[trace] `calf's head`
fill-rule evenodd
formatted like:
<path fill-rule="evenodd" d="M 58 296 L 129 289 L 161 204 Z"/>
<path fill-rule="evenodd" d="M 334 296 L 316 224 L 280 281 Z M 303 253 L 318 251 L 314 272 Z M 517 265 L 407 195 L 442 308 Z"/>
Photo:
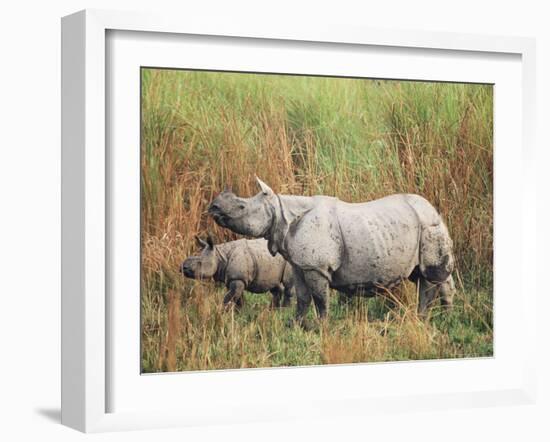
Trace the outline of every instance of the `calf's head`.
<path fill-rule="evenodd" d="M 260 188 L 260 192 L 255 196 L 248 198 L 242 198 L 227 190 L 224 191 L 213 200 L 208 209 L 208 213 L 214 219 L 217 224 L 234 232 L 258 238 L 266 235 L 272 225 L 273 219 L 273 202 L 275 195 L 272 189 L 266 184 L 256 177 L 257 182 Z"/>
<path fill-rule="evenodd" d="M 197 236 L 196 239 L 198 243 L 202 248 L 200 255 L 196 256 L 191 256 L 184 260 L 180 267 L 180 270 L 186 277 L 194 279 L 206 279 L 211 278 L 216 274 L 218 267 L 218 257 L 215 251 L 212 238 L 208 235 L 206 242 Z"/>

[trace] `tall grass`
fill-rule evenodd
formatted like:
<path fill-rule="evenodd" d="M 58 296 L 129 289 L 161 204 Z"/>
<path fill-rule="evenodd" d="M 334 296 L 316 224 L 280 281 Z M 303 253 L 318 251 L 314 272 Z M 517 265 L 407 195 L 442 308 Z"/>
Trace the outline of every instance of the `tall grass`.
<path fill-rule="evenodd" d="M 492 86 L 476 85 L 345 79 L 144 69 L 142 73 L 142 364 L 144 371 L 182 370 L 475 356 L 492 355 Z M 206 205 L 228 184 L 238 194 L 248 196 L 257 193 L 253 178 L 256 173 L 278 193 L 333 195 L 350 202 L 365 201 L 393 193 L 406 192 L 422 194 L 440 211 L 447 223 L 454 242 L 459 286 L 457 306 L 449 317 L 434 309 L 430 322 L 419 322 L 414 312 L 415 288 L 411 283 L 397 290 L 398 299 L 409 299 L 398 308 L 390 310 L 383 299 L 358 301 L 345 308 L 334 304 L 329 322 L 313 332 L 287 328 L 283 325 L 291 310 L 271 312 L 267 296 L 248 294 L 246 307 L 238 314 L 221 309 L 222 290 L 210 284 L 184 280 L 177 270 L 181 261 L 195 250 L 193 236 L 210 231 L 220 242 L 237 238 L 234 234 L 213 224 L 205 214 Z"/>

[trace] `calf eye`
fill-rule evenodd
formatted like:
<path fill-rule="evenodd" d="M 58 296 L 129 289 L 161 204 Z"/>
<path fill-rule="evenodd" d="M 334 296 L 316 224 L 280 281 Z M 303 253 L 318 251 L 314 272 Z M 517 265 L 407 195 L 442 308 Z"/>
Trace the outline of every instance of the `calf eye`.
<path fill-rule="evenodd" d="M 238 208 L 241 210 L 244 210 L 245 209 L 245 205 L 243 204 L 239 204 Z"/>

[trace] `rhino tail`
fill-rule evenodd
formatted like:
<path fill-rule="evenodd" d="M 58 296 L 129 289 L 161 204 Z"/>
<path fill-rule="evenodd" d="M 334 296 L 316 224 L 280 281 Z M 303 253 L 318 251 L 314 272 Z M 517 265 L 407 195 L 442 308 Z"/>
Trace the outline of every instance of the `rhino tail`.
<path fill-rule="evenodd" d="M 426 226 L 422 226 L 420 237 L 420 248 L 419 252 L 420 256 L 420 272 L 426 279 L 432 282 L 438 283 L 446 281 L 454 269 L 454 258 L 452 250 L 453 244 L 446 227 L 442 220 L 437 223 Z"/>

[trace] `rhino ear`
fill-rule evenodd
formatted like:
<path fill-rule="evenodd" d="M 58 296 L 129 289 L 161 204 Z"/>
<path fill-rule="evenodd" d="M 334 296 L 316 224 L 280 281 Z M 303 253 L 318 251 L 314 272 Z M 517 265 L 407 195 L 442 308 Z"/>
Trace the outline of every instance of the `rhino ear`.
<path fill-rule="evenodd" d="M 273 190 L 265 183 L 256 176 L 256 180 L 263 194 L 267 196 L 272 195 L 274 194 Z"/>
<path fill-rule="evenodd" d="M 209 248 L 213 249 L 214 247 L 214 242 L 209 232 L 207 235 L 207 240 L 206 244 L 207 244 Z"/>
<path fill-rule="evenodd" d="M 196 234 L 195 238 L 199 246 L 204 247 L 208 246 L 208 243 L 203 240 L 197 235 Z"/>

